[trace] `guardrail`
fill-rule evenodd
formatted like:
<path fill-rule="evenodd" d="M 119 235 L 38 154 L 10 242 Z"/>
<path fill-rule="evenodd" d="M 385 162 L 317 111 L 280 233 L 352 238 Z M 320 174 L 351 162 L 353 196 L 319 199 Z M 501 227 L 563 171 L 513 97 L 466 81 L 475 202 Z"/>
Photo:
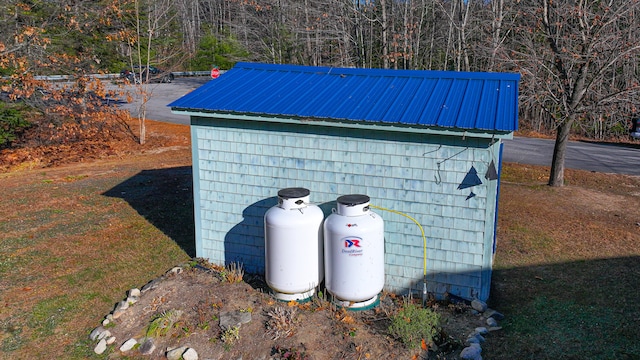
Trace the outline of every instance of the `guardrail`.
<path fill-rule="evenodd" d="M 68 81 L 72 80 L 76 77 L 72 75 L 50 75 L 46 76 L 34 76 L 34 80 L 51 81 Z M 171 72 L 176 77 L 181 77 L 204 76 L 210 76 L 211 72 L 209 71 L 183 71 L 179 72 Z M 116 79 L 120 78 L 120 73 L 114 74 L 92 74 L 87 76 L 90 78 L 103 79 L 105 80 Z M 225 70 L 220 70 L 220 74 L 224 74 Z"/>
<path fill-rule="evenodd" d="M 171 72 L 176 76 L 182 76 L 186 77 L 193 76 L 210 76 L 211 72 L 212 71 L 185 71 L 183 72 Z M 225 72 L 225 70 L 220 70 L 221 74 Z"/>

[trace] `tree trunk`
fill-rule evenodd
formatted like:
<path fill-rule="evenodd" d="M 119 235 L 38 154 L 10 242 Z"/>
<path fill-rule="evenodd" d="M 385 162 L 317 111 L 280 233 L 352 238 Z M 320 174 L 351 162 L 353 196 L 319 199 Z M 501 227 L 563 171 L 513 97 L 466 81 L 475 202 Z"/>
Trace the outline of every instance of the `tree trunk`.
<path fill-rule="evenodd" d="M 491 2 L 491 6 L 493 18 L 491 21 L 492 35 L 492 43 L 491 54 L 488 67 L 488 71 L 494 71 L 496 66 L 496 62 L 498 50 L 502 42 L 502 24 L 504 17 L 504 0 L 499 0 Z"/>
<path fill-rule="evenodd" d="M 145 145 L 146 141 L 146 127 L 145 120 L 144 116 L 140 116 L 139 119 L 139 144 L 141 145 Z"/>
<path fill-rule="evenodd" d="M 313 49 L 311 37 L 311 29 L 315 26 L 311 24 L 309 13 L 309 5 L 308 0 L 305 0 L 304 4 L 305 26 L 305 32 L 304 30 L 305 35 L 307 55 L 306 59 L 310 65 L 317 66 L 318 62 Z"/>
<path fill-rule="evenodd" d="M 564 175 L 566 151 L 568 144 L 570 131 L 574 121 L 572 117 L 564 121 L 559 125 L 558 125 L 554 149 L 551 170 L 548 185 L 555 187 L 560 187 L 564 185 Z"/>
<path fill-rule="evenodd" d="M 381 26 L 382 28 L 382 45 L 383 69 L 389 69 L 388 41 L 388 22 L 386 10 L 386 0 L 381 0 L 380 3 L 382 15 L 381 14 L 382 20 Z"/>

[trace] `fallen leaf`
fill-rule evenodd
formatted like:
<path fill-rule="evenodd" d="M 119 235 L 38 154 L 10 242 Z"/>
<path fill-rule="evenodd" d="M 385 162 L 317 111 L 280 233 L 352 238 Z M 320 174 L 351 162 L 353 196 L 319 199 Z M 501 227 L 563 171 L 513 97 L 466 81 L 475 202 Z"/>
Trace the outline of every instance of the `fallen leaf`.
<path fill-rule="evenodd" d="M 349 324 L 355 323 L 355 319 L 351 316 L 350 315 L 346 315 L 340 320 L 343 322 Z"/>

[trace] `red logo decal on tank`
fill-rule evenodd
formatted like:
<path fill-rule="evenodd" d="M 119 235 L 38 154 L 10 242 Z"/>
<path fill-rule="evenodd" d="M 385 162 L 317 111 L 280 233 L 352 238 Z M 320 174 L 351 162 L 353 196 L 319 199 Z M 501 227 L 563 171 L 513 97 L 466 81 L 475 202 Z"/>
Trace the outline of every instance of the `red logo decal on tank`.
<path fill-rule="evenodd" d="M 347 227 L 356 227 L 359 225 L 355 224 L 346 224 Z"/>
<path fill-rule="evenodd" d="M 358 239 L 345 239 L 345 246 L 346 248 L 355 247 L 360 247 L 360 240 Z"/>

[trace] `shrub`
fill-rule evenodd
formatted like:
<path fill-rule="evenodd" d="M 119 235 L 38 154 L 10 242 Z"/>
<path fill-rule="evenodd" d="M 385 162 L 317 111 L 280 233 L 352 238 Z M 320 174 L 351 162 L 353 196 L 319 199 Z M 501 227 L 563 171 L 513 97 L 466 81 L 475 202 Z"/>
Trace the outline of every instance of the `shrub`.
<path fill-rule="evenodd" d="M 245 50 L 240 42 L 236 38 L 229 34 L 219 38 L 210 34 L 202 37 L 196 53 L 194 57 L 191 61 L 190 67 L 194 70 L 210 70 L 214 64 L 223 70 L 232 68 L 239 59 L 245 59 L 249 57 L 249 53 Z"/>
<path fill-rule="evenodd" d="M 391 317 L 391 324 L 388 329 L 390 334 L 398 339 L 409 348 L 414 348 L 420 345 L 423 339 L 426 344 L 430 344 L 435 336 L 440 332 L 440 316 L 432 310 L 423 308 L 411 303 L 407 303 L 397 314 Z"/>
<path fill-rule="evenodd" d="M 6 147 L 16 140 L 22 131 L 23 131 L 31 125 L 28 121 L 24 119 L 23 113 L 18 109 L 14 107 L 9 107 L 0 102 L 0 148 Z"/>

